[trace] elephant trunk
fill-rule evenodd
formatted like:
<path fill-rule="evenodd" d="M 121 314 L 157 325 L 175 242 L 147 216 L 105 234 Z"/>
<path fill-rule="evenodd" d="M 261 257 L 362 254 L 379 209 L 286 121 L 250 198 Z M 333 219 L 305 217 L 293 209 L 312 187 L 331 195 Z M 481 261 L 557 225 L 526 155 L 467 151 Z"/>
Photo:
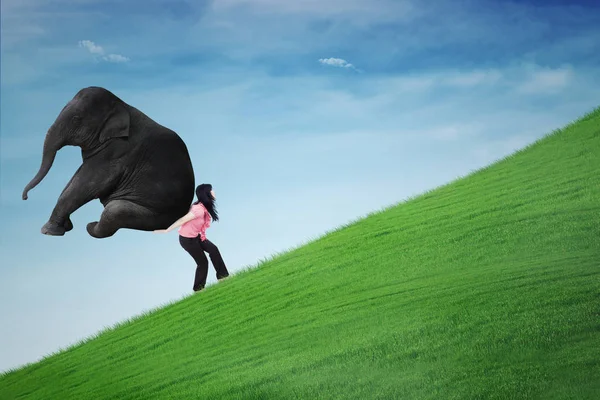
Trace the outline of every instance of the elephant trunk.
<path fill-rule="evenodd" d="M 23 200 L 27 200 L 29 191 L 40 183 L 45 177 L 53 164 L 56 154 L 64 145 L 64 144 L 58 141 L 54 137 L 54 135 L 48 134 L 46 137 L 44 144 L 42 162 L 38 172 L 32 180 L 28 183 L 23 192 L 22 197 Z"/>

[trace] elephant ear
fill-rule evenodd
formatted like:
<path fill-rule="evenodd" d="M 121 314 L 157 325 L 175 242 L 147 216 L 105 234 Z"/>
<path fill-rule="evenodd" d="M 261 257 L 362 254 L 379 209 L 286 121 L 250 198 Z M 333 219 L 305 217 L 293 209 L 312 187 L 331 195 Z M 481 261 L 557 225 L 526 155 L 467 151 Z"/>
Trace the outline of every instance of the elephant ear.
<path fill-rule="evenodd" d="M 110 112 L 104 122 L 104 124 L 100 130 L 99 135 L 99 140 L 101 144 L 110 139 L 121 137 L 129 137 L 130 119 L 130 115 L 126 108 L 121 104 L 117 103 L 115 107 Z"/>

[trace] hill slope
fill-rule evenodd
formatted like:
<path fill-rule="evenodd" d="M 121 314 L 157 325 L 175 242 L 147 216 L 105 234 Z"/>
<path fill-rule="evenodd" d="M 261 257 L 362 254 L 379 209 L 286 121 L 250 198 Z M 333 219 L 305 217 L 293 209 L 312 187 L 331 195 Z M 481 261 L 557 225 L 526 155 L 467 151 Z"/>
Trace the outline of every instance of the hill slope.
<path fill-rule="evenodd" d="M 267 398 L 345 399 L 414 398 L 424 399 L 477 398 L 600 398 L 600 108 L 568 127 L 489 167 L 430 192 L 349 225 L 206 290 L 107 332 L 81 345 L 0 377 L 0 399 L 52 399 Z"/>

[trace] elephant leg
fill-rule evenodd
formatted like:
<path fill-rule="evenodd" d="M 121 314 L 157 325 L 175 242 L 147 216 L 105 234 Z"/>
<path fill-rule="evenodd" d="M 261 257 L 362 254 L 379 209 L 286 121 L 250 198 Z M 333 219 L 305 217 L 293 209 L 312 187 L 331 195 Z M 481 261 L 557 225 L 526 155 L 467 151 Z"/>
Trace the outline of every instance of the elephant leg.
<path fill-rule="evenodd" d="M 70 219 L 70 215 L 82 206 L 92 200 L 97 198 L 109 188 L 115 180 L 116 176 L 115 171 L 107 166 L 96 163 L 83 163 L 66 186 L 60 196 L 47 223 L 42 227 L 41 232 L 46 235 L 61 236 L 66 232 L 73 229 L 73 225 Z"/>
<path fill-rule="evenodd" d="M 72 230 L 73 229 L 73 225 L 69 214 L 66 218 L 63 226 L 64 226 L 66 232 L 68 232 Z M 65 187 L 65 189 L 63 189 L 63 194 L 66 190 L 70 185 L 73 180 L 73 176 L 71 179 Z"/>
<path fill-rule="evenodd" d="M 67 215 L 64 220 L 62 227 L 57 221 L 49 221 L 42 229 L 44 234 L 53 234 L 50 232 L 54 232 L 58 234 L 63 230 L 60 228 L 64 228 L 64 233 L 73 230 L 73 225 L 69 215 Z M 82 166 L 80 166 L 74 175 L 69 181 L 66 185 L 62 192 L 60 196 L 63 196 L 64 194 L 71 185 L 74 179 L 82 168 Z"/>
<path fill-rule="evenodd" d="M 92 222 L 87 225 L 87 231 L 92 237 L 99 238 L 104 238 L 112 236 L 120 229 L 124 228 L 148 231 L 155 230 L 166 217 L 163 215 L 158 215 L 145 207 L 127 200 L 112 200 L 106 205 L 99 222 Z"/>

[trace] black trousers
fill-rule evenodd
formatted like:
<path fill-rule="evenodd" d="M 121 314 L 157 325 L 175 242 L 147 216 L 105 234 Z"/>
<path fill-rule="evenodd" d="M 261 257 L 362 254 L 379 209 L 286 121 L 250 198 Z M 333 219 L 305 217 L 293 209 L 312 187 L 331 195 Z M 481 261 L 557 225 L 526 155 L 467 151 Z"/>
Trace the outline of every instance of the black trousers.
<path fill-rule="evenodd" d="M 196 291 L 203 289 L 206 283 L 208 272 L 208 260 L 205 254 L 207 252 L 216 271 L 217 280 L 229 276 L 228 271 L 219 250 L 216 245 L 215 245 L 206 238 L 203 242 L 199 236 L 192 238 L 185 237 L 180 235 L 179 237 L 180 245 L 192 256 L 195 261 L 197 266 L 195 274 L 195 278 L 193 286 L 193 290 Z"/>

